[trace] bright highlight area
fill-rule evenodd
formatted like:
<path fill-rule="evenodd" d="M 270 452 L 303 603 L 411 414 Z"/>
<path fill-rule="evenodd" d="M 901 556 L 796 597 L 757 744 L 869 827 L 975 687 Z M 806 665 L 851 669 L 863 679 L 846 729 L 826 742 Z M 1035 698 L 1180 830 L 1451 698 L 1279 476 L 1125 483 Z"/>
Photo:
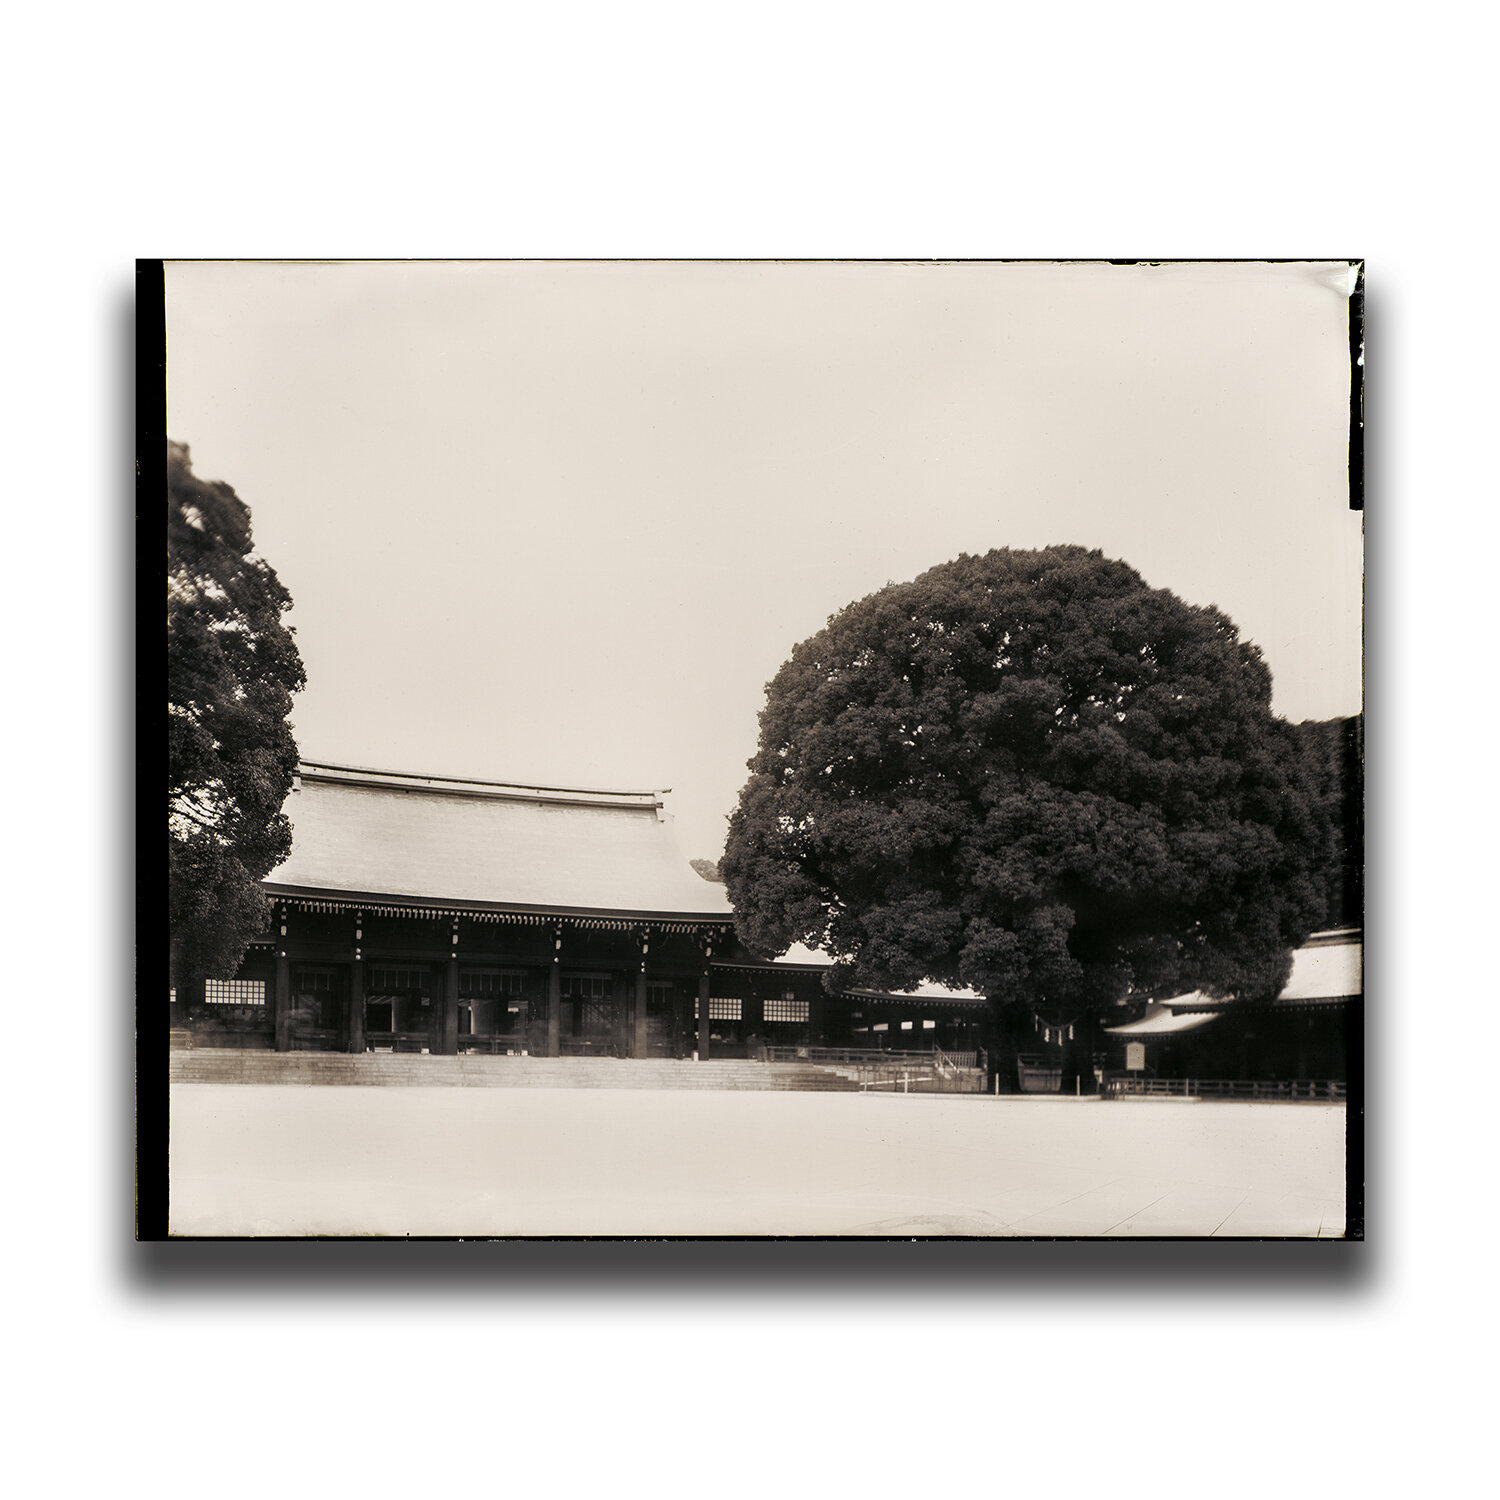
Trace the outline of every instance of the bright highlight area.
<path fill-rule="evenodd" d="M 176 1235 L 709 1236 L 784 1235 L 1133 1236 L 1339 1236 L 1344 1230 L 1345 1107 L 1319 1105 L 703 1091 L 315 1087 L 181 1084 L 172 1088 L 171 1232 Z"/>

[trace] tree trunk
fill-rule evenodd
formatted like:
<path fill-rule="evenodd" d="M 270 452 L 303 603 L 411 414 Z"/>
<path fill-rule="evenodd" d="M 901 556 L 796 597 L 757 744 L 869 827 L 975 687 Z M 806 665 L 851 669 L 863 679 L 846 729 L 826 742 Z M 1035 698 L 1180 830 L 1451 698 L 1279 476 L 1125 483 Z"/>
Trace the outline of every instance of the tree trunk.
<path fill-rule="evenodd" d="M 1017 1036 L 1019 1026 L 1026 1016 L 1017 1014 L 1021 1007 L 994 1005 L 993 1010 L 993 1031 L 988 1049 L 990 1069 L 986 1084 L 990 1091 L 1001 1094 L 1015 1094 L 1019 1092 L 1018 1062 L 1019 1048 Z"/>
<path fill-rule="evenodd" d="M 1066 1095 L 1092 1096 L 1098 1093 L 1098 1083 L 1094 1073 L 1093 1057 L 1095 1049 L 1095 1022 L 1093 1010 L 1089 1009 L 1072 1025 L 1073 1037 L 1063 1042 L 1061 1092 Z"/>
<path fill-rule="evenodd" d="M 1077 1040 L 1065 1037 L 1062 1043 L 1060 1092 L 1065 1095 L 1073 1095 L 1081 1092 L 1081 1077 L 1079 1061 L 1080 1049 Z"/>
<path fill-rule="evenodd" d="M 1099 1087 L 1094 1068 L 1094 1057 L 1097 1046 L 1097 1030 L 1095 1009 L 1091 1005 L 1084 1015 L 1078 1032 L 1080 1039 L 1080 1092 L 1087 1096 L 1097 1095 Z"/>

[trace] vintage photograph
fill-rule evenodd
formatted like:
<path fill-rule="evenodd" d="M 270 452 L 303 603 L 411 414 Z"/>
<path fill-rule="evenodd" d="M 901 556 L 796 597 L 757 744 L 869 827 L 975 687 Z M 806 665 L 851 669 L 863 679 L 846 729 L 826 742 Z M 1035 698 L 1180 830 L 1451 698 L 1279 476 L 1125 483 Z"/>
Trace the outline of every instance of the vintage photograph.
<path fill-rule="evenodd" d="M 1364 799 L 1361 261 L 1233 261 L 166 261 L 165 266 L 170 992 L 168 1227 L 171 1236 L 1243 1238 L 1362 1239 Z"/>

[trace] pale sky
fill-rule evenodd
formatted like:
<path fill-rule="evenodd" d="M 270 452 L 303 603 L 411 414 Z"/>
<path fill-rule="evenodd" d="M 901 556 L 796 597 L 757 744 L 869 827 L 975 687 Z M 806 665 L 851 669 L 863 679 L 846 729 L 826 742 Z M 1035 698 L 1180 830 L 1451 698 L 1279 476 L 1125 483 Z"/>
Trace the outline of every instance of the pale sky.
<path fill-rule="evenodd" d="M 1276 710 L 1292 720 L 1350 714 L 1361 708 L 1362 517 L 1348 509 L 1348 268 L 1342 263 L 1147 266 L 702 263 L 203 264 L 168 264 L 168 432 L 191 447 L 196 474 L 230 483 L 251 508 L 256 542 L 288 588 L 308 681 L 292 716 L 303 757 L 416 772 L 567 785 L 668 788 L 684 854 L 716 858 L 754 746 L 765 686 L 794 646 L 850 601 L 966 552 L 1070 542 L 1101 549 L 1193 603 L 1218 605 L 1263 649 L 1274 676 Z"/>

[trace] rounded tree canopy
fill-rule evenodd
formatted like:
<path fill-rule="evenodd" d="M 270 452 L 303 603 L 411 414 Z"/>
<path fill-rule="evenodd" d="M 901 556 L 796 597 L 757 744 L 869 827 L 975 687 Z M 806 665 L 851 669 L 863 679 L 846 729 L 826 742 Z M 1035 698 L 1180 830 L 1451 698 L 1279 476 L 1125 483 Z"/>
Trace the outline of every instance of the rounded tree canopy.
<path fill-rule="evenodd" d="M 852 604 L 796 649 L 769 686 L 759 742 L 720 863 L 744 943 L 768 955 L 801 940 L 832 955 L 838 983 L 897 990 L 927 980 L 976 987 L 1002 1002 L 1101 1005 L 1135 988 L 1271 994 L 1286 980 L 1292 950 L 1322 916 L 1315 869 L 1330 835 L 1290 728 L 1270 712 L 1271 676 L 1259 652 L 1218 609 L 1193 607 L 1097 551 L 1065 546 L 963 557 Z"/>
<path fill-rule="evenodd" d="M 283 809 L 299 756 L 287 715 L 306 678 L 292 630 L 282 619 L 292 600 L 269 564 L 253 553 L 249 510 L 230 486 L 194 476 L 187 447 L 171 442 L 168 451 L 168 784 L 169 892 L 174 980 L 181 982 L 232 974 L 270 911 L 258 883 L 290 852 L 291 828 Z"/>

